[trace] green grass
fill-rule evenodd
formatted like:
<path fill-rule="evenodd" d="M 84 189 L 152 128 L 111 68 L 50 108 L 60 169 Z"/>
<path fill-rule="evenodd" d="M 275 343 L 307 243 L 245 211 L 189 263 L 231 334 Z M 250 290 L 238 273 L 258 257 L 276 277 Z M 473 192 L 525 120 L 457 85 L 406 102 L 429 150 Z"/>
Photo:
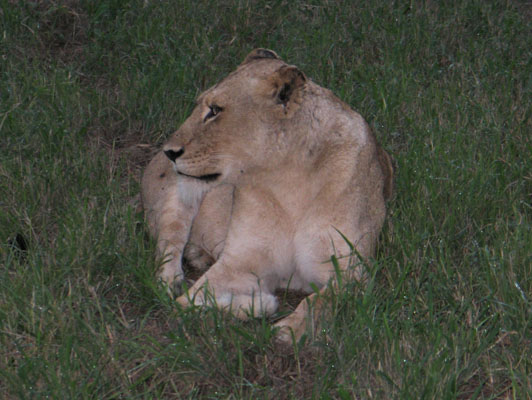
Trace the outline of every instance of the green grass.
<path fill-rule="evenodd" d="M 0 0 L 0 392 L 6 398 L 103 398 L 189 398 L 532 399 L 532 43 L 529 1 L 269 1 L 263 0 L 213 1 L 70 0 L 45 2 Z M 187 118 L 197 94 L 232 71 L 254 47 L 270 47 L 322 85 L 330 88 L 368 120 L 377 136 L 397 162 L 396 192 L 373 266 L 373 277 L 366 291 L 348 283 L 334 295 L 329 315 L 315 339 L 287 354 L 276 349 L 268 320 L 241 322 L 213 310 L 183 312 L 156 286 L 154 248 L 135 204 L 141 172 L 156 148 Z"/>

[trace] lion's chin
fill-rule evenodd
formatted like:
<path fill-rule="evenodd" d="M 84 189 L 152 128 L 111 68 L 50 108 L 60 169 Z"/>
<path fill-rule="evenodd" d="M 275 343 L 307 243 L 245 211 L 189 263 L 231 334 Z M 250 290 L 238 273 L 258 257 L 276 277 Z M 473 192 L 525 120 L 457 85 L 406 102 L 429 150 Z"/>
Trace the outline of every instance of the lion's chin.
<path fill-rule="evenodd" d="M 220 173 L 216 173 L 203 175 L 197 176 L 190 175 L 177 171 L 178 174 L 186 177 L 199 180 L 205 182 L 213 182 L 217 180 L 221 175 Z"/>

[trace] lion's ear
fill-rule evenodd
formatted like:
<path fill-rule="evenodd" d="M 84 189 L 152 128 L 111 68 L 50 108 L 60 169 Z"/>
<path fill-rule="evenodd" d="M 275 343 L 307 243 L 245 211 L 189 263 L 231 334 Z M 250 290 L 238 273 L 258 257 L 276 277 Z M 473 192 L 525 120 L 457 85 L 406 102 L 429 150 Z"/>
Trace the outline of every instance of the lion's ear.
<path fill-rule="evenodd" d="M 307 80 L 306 75 L 297 68 L 298 67 L 285 65 L 280 68 L 274 73 L 273 80 L 275 90 L 276 103 L 286 106 L 290 103 L 295 103 L 299 104 L 301 99 L 302 90 Z"/>
<path fill-rule="evenodd" d="M 243 65 L 255 60 L 262 59 L 280 59 L 278 55 L 273 51 L 268 49 L 260 48 L 258 48 L 251 51 L 242 63 L 241 65 Z"/>

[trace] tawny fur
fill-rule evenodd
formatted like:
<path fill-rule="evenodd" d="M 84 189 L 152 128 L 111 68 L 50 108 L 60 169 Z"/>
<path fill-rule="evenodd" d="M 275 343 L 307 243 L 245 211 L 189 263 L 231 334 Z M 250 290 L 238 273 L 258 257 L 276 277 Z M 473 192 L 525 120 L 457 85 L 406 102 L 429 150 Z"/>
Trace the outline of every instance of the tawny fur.
<path fill-rule="evenodd" d="M 349 265 L 350 247 L 341 235 L 348 238 L 363 258 L 372 257 L 385 216 L 385 199 L 391 192 L 393 172 L 389 156 L 377 143 L 364 119 L 330 92 L 311 81 L 296 67 L 288 65 L 270 50 L 257 49 L 229 76 L 199 96 L 195 110 L 148 166 L 142 181 L 142 198 L 150 231 L 157 240 L 158 253 L 165 261 L 158 275 L 170 288 L 183 279 L 182 259 L 184 252 L 194 266 L 202 268 L 214 263 L 177 302 L 183 305 L 214 305 L 229 310 L 241 318 L 274 313 L 278 306 L 273 290 L 287 286 L 312 293 L 313 286 L 324 290 L 336 273 L 330 260 L 333 253 L 339 260 L 340 268 L 353 279 L 364 279 L 364 267 Z M 286 342 L 303 334 L 308 324 L 309 306 L 319 307 L 321 295 L 314 293 L 301 303 L 292 314 L 276 323 L 280 328 L 279 339 Z"/>

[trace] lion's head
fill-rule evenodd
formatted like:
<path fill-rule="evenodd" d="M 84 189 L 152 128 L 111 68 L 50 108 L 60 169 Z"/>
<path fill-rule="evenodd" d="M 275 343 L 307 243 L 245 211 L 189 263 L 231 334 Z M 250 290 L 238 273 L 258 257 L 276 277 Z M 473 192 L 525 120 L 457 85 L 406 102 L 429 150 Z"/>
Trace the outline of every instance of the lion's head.
<path fill-rule="evenodd" d="M 176 171 L 181 175 L 204 182 L 233 181 L 250 168 L 269 166 L 290 153 L 292 144 L 297 145 L 296 134 L 292 128 L 289 133 L 286 121 L 291 119 L 298 109 L 304 95 L 307 79 L 303 73 L 295 67 L 286 64 L 271 50 L 257 49 L 250 53 L 238 69 L 223 80 L 200 95 L 197 100 L 197 105 L 190 116 L 164 147 L 164 151 L 168 158 L 175 163 Z"/>

